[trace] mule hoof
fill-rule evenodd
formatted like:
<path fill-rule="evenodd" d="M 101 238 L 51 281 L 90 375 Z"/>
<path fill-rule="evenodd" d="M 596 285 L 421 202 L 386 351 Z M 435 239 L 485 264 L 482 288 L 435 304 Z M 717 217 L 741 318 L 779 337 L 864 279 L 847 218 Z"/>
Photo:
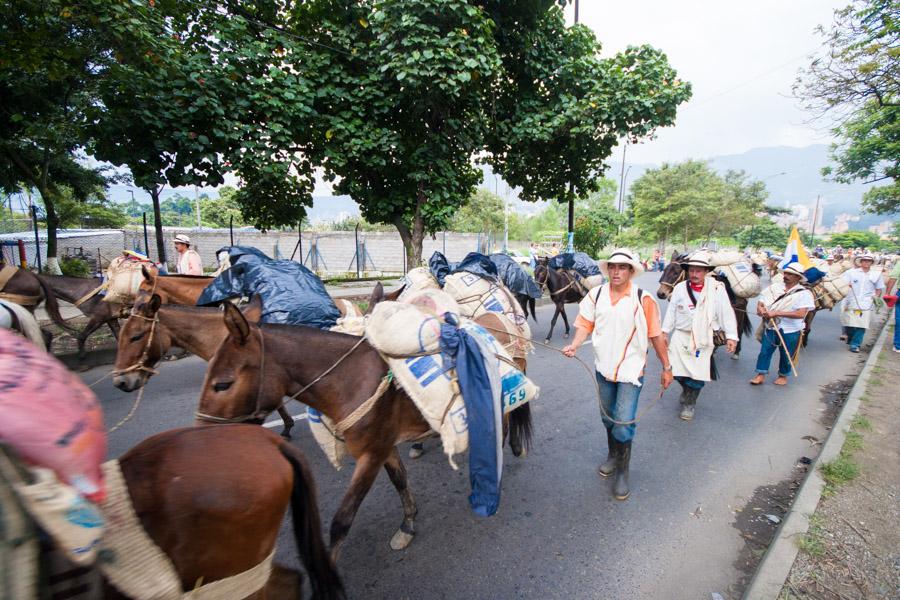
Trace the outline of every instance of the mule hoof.
<path fill-rule="evenodd" d="M 395 533 L 390 542 L 390 546 L 393 550 L 397 551 L 406 549 L 414 538 L 414 534 L 408 533 L 400 529 Z"/>
<path fill-rule="evenodd" d="M 526 458 L 528 453 L 527 449 L 523 448 L 513 448 L 512 451 L 515 457 L 522 459 Z"/>
<path fill-rule="evenodd" d="M 545 343 L 549 343 L 551 338 L 549 337 L 548 336 L 545 340 Z"/>
<path fill-rule="evenodd" d="M 421 444 L 413 444 L 409 450 L 408 456 L 412 459 L 416 459 L 420 457 L 424 454 L 424 446 Z"/>
<path fill-rule="evenodd" d="M 292 439 L 291 433 L 291 429 L 285 429 L 281 432 L 280 436 L 284 439 L 288 440 Z"/>
<path fill-rule="evenodd" d="M 564 336 L 565 339 L 568 339 L 569 337 L 569 333 L 565 333 Z"/>

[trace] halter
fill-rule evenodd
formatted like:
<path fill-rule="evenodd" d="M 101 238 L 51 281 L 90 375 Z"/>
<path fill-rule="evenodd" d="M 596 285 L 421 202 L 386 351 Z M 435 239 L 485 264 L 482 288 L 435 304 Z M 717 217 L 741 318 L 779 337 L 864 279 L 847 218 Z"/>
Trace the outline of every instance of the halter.
<path fill-rule="evenodd" d="M 111 375 L 117 376 L 136 371 L 141 371 L 153 375 L 159 374 L 155 369 L 144 364 L 149 357 L 149 352 L 154 338 L 156 327 L 159 322 L 159 317 L 158 312 L 152 319 L 143 315 L 133 313 L 129 316 L 139 318 L 143 320 L 151 322 L 150 329 L 147 337 L 147 341 L 144 347 L 141 355 L 137 362 L 126 368 L 122 369 L 114 369 Z"/>
<path fill-rule="evenodd" d="M 684 269 L 682 269 L 677 279 L 672 283 L 660 281 L 660 286 L 668 286 L 669 288 L 668 293 L 667 291 L 667 296 L 670 296 L 675 286 L 679 283 L 685 280 L 686 276 L 686 273 Z"/>
<path fill-rule="evenodd" d="M 333 364 L 312 381 L 290 396 L 286 397 L 277 407 L 270 409 L 260 407 L 260 401 L 264 379 L 265 355 L 264 335 L 260 326 L 256 326 L 260 341 L 261 351 L 259 374 L 259 379 L 254 407 L 254 412 L 234 417 L 223 417 L 195 411 L 195 418 L 203 421 L 220 424 L 241 423 L 252 421 L 262 421 L 272 412 L 281 408 L 286 404 L 311 388 L 332 372 L 367 339 L 363 336 L 343 355 Z"/>

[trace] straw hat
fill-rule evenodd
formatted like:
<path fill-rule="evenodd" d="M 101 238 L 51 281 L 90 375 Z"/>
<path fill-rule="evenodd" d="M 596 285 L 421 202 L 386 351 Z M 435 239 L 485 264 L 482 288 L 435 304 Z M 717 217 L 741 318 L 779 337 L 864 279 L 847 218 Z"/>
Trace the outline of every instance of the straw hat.
<path fill-rule="evenodd" d="M 618 248 L 612 253 L 608 259 L 599 261 L 599 267 L 603 275 L 608 278 L 608 264 L 625 264 L 629 265 L 633 268 L 635 276 L 642 274 L 644 270 L 637 253 L 627 248 Z"/>
<path fill-rule="evenodd" d="M 191 241 L 188 235 L 184 234 L 178 234 L 174 236 L 173 243 L 181 243 L 190 246 Z"/>
<path fill-rule="evenodd" d="M 800 282 L 803 283 L 807 281 L 802 265 L 796 262 L 793 262 L 786 266 L 782 271 L 784 273 L 790 273 L 796 275 L 800 277 Z"/>
<path fill-rule="evenodd" d="M 859 255 L 854 258 L 854 265 L 858 265 L 860 261 L 865 260 L 869 260 L 874 263 L 875 258 L 871 253 L 867 252 Z"/>
<path fill-rule="evenodd" d="M 683 269 L 687 270 L 691 266 L 697 266 L 706 268 L 712 271 L 715 267 L 709 263 L 713 257 L 709 251 L 699 250 L 689 255 L 687 258 L 680 263 Z"/>

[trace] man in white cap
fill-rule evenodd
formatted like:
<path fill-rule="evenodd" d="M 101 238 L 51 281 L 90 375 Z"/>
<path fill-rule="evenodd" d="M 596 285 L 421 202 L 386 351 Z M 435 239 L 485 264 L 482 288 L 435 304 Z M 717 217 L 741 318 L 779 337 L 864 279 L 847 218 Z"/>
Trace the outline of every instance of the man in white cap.
<path fill-rule="evenodd" d="M 600 261 L 600 268 L 608 283 L 590 291 L 580 303 L 574 341 L 562 350 L 566 356 L 573 357 L 579 346 L 592 336 L 597 380 L 600 388 L 602 420 L 606 430 L 609 453 L 606 462 L 600 465 L 598 472 L 604 478 L 616 473 L 613 489 L 613 496 L 619 500 L 626 500 L 630 494 L 628 479 L 631 448 L 636 426 L 634 421 L 644 378 L 648 349 L 652 345 L 663 367 L 661 382 L 664 389 L 673 381 L 672 370 L 668 357 L 665 338 L 662 334 L 658 307 L 651 295 L 638 288 L 632 281 L 633 277 L 642 273 L 643 268 L 636 253 L 624 248 L 615 250 L 608 260 Z"/>
<path fill-rule="evenodd" d="M 177 234 L 173 241 L 177 252 L 176 269 L 177 273 L 188 275 L 203 275 L 202 265 L 202 261 L 198 252 L 191 247 L 191 239 L 185 234 Z"/>
<path fill-rule="evenodd" d="M 806 325 L 805 320 L 807 313 L 815 308 L 815 301 L 811 292 L 800 284 L 806 280 L 802 266 L 795 262 L 786 266 L 782 271 L 783 283 L 775 282 L 761 294 L 757 304 L 757 314 L 763 318 L 764 330 L 756 366 L 756 376 L 749 381 L 753 385 L 759 385 L 765 382 L 772 357 L 777 349 L 779 353 L 778 377 L 773 381 L 777 385 L 786 385 L 788 376 L 794 369 L 792 362 L 800 343 Z"/>
<path fill-rule="evenodd" d="M 687 279 L 674 286 L 661 330 L 668 336 L 668 355 L 673 368 L 673 375 L 682 387 L 680 418 L 689 421 L 693 419 L 697 399 L 706 382 L 717 378 L 714 364 L 715 332 L 720 331 L 724 336 L 728 353 L 734 353 L 739 339 L 736 319 L 725 285 L 710 276 L 714 268 L 710 263 L 711 253 L 697 251 L 680 264 L 687 274 Z"/>
<path fill-rule="evenodd" d="M 855 267 L 842 275 L 850 286 L 850 293 L 842 300 L 841 324 L 845 327 L 851 352 L 858 353 L 866 331 L 869 326 L 876 298 L 880 299 L 885 289 L 885 283 L 881 273 L 872 271 L 871 268 L 874 263 L 874 256 L 867 252 L 856 256 L 854 260 Z"/>

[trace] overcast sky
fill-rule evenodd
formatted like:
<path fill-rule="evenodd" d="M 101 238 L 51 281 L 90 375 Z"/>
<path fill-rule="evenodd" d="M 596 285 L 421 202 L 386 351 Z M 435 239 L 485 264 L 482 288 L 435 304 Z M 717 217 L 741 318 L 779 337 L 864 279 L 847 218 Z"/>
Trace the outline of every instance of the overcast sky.
<path fill-rule="evenodd" d="M 580 0 L 580 22 L 592 28 L 603 45 L 603 55 L 611 55 L 631 45 L 647 43 L 664 51 L 681 78 L 693 84 L 693 98 L 681 106 L 675 126 L 660 130 L 655 140 L 627 148 L 627 163 L 656 163 L 739 153 L 755 147 L 796 146 L 831 142 L 823 124 L 812 125 L 790 94 L 798 69 L 809 64 L 808 55 L 820 48 L 820 38 L 813 33 L 817 25 L 830 26 L 834 9 L 844 7 L 848 0 L 631 0 L 625 3 L 606 0 Z M 610 162 L 621 164 L 620 147 Z M 571 24 L 573 11 L 570 5 L 567 10 Z"/>

